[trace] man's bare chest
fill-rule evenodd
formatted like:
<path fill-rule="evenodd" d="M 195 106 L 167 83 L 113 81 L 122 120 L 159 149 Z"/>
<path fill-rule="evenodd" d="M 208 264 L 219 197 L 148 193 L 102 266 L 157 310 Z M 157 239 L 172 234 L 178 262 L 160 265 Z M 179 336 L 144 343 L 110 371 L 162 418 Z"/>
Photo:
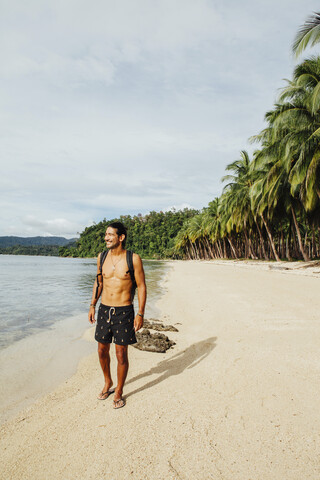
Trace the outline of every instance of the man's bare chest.
<path fill-rule="evenodd" d="M 122 260 L 113 263 L 109 253 L 109 255 L 103 265 L 102 272 L 103 278 L 108 279 L 116 278 L 117 279 L 122 280 L 126 280 L 131 279 L 129 270 L 126 259 L 125 257 L 121 259 Z"/>

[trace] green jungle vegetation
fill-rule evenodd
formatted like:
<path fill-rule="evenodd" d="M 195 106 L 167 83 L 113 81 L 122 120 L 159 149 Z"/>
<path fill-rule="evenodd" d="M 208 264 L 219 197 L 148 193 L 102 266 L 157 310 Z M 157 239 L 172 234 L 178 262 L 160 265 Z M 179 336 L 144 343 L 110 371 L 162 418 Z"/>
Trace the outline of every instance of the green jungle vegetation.
<path fill-rule="evenodd" d="M 62 246 L 66 245 L 71 242 L 75 241 L 77 239 L 67 239 L 63 237 L 51 236 L 22 237 L 12 236 L 0 236 L 0 248 L 8 247 L 12 247 L 17 245 L 26 246 L 36 246 L 45 245 Z"/>
<path fill-rule="evenodd" d="M 189 209 L 185 209 L 180 211 L 157 212 L 153 211 L 146 215 L 142 216 L 141 214 L 131 217 L 130 215 L 122 216 L 118 219 L 104 220 L 87 228 L 81 233 L 78 241 L 71 246 L 60 247 L 59 252 L 60 256 L 85 257 L 95 257 L 102 251 L 106 249 L 104 238 L 106 229 L 109 223 L 116 221 L 122 222 L 128 228 L 128 235 L 126 248 L 135 252 L 144 258 L 165 258 L 172 257 L 174 253 L 175 239 L 178 233 L 186 221 L 194 217 L 200 211 Z"/>
<path fill-rule="evenodd" d="M 46 256 L 59 256 L 59 245 L 35 245 L 31 246 L 19 245 L 15 245 L 10 247 L 0 247 L 0 254 L 9 255 L 25 255 Z"/>

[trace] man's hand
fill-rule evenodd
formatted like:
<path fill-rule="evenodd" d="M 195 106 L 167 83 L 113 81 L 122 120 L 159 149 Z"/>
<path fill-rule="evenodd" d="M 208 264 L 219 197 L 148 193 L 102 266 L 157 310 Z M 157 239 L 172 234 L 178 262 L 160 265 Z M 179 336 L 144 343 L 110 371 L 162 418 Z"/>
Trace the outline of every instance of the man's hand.
<path fill-rule="evenodd" d="M 135 317 L 134 322 L 134 328 L 135 332 L 136 332 L 142 328 L 143 326 L 144 319 L 138 313 Z"/>
<path fill-rule="evenodd" d="M 91 306 L 90 307 L 88 317 L 90 323 L 93 324 L 94 324 L 96 320 L 95 319 L 95 307 Z"/>

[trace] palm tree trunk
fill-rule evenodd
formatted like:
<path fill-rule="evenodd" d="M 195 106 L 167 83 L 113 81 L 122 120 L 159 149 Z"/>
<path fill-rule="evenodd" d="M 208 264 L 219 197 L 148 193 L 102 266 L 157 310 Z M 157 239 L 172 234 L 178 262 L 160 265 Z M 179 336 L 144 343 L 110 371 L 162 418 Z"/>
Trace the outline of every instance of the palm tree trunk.
<path fill-rule="evenodd" d="M 254 250 L 254 241 L 253 243 L 251 239 L 252 237 L 252 229 L 251 231 L 251 235 L 249 231 L 249 234 L 248 239 L 249 251 L 249 255 L 250 255 L 252 259 L 257 260 L 258 258 Z"/>
<path fill-rule="evenodd" d="M 266 259 L 264 260 L 269 260 L 269 258 L 265 250 L 264 243 L 264 241 L 261 230 L 259 226 L 257 221 L 256 220 L 256 224 L 260 239 L 260 242 L 264 258 Z"/>
<path fill-rule="evenodd" d="M 271 232 L 264 218 L 263 214 L 261 214 L 261 217 L 263 221 L 265 227 L 269 238 L 270 244 L 275 258 L 279 263 L 280 259 L 277 253 L 273 239 Z"/>
<path fill-rule="evenodd" d="M 316 256 L 316 243 L 315 230 L 313 222 L 312 225 L 312 258 L 315 258 Z"/>
<path fill-rule="evenodd" d="M 290 225 L 288 231 L 288 233 L 286 239 L 286 257 L 288 261 L 292 261 L 292 258 L 290 252 L 291 234 L 291 219 L 290 221 Z"/>
<path fill-rule="evenodd" d="M 197 241 L 196 239 L 194 243 L 195 247 L 196 255 L 196 259 L 198 260 L 200 259 L 199 252 L 199 244 L 198 246 Z"/>
<path fill-rule="evenodd" d="M 246 229 L 245 227 L 243 231 L 244 232 L 245 240 L 245 250 L 244 257 L 247 258 L 249 257 L 249 245 Z"/>
<path fill-rule="evenodd" d="M 285 256 L 285 245 L 284 238 L 283 229 L 281 229 L 281 257 L 284 258 Z"/>
<path fill-rule="evenodd" d="M 291 226 L 291 230 L 293 241 L 293 248 L 294 258 L 299 258 L 300 254 L 298 251 L 298 248 L 296 239 L 296 235 L 295 228 L 292 222 Z"/>
<path fill-rule="evenodd" d="M 227 258 L 226 245 L 225 239 L 223 236 L 222 240 L 223 246 L 223 250 L 224 258 Z"/>
<path fill-rule="evenodd" d="M 215 241 L 212 245 L 212 249 L 214 254 L 214 258 L 217 259 L 219 258 L 219 254 L 217 248 L 216 243 Z"/>
<path fill-rule="evenodd" d="M 194 245 L 190 240 L 190 244 L 192 253 L 192 258 L 194 259 L 198 258 L 197 257 L 196 251 Z"/>
<path fill-rule="evenodd" d="M 211 259 L 214 258 L 214 254 L 213 253 L 212 248 L 209 241 L 207 236 L 206 235 L 205 240 L 206 244 L 208 252 L 209 252 L 209 256 Z"/>
<path fill-rule="evenodd" d="M 287 236 L 286 241 L 286 257 L 288 261 L 291 261 L 292 259 L 290 255 L 289 244 L 289 240 Z"/>
<path fill-rule="evenodd" d="M 299 246 L 300 250 L 305 261 L 310 261 L 310 260 L 304 249 L 302 242 L 301 234 L 299 228 L 294 210 L 292 205 L 290 206 L 293 219 L 297 234 Z"/>
<path fill-rule="evenodd" d="M 236 251 L 231 240 L 231 238 L 230 240 L 228 236 L 227 239 L 229 243 L 235 259 L 238 259 L 236 252 Z"/>
<path fill-rule="evenodd" d="M 204 238 L 203 240 L 203 248 L 205 256 L 205 259 L 210 259 L 210 253 L 209 249 L 208 249 Z"/>
<path fill-rule="evenodd" d="M 217 241 L 217 245 L 220 259 L 221 258 L 223 258 L 223 256 L 221 246 L 219 238 Z"/>

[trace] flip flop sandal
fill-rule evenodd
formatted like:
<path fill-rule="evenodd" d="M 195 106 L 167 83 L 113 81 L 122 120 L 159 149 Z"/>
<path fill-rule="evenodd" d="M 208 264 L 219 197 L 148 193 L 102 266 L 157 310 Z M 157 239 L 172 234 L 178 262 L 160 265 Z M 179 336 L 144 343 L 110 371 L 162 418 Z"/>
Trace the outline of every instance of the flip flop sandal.
<path fill-rule="evenodd" d="M 121 396 L 121 398 L 115 401 L 114 399 L 113 403 L 113 407 L 114 409 L 118 409 L 124 407 L 126 403 L 124 399 Z"/>
<path fill-rule="evenodd" d="M 114 393 L 115 389 L 114 388 L 112 389 L 107 390 L 109 391 L 103 392 L 103 391 L 98 395 L 97 399 L 100 400 L 106 400 L 109 396 L 110 394 Z"/>

